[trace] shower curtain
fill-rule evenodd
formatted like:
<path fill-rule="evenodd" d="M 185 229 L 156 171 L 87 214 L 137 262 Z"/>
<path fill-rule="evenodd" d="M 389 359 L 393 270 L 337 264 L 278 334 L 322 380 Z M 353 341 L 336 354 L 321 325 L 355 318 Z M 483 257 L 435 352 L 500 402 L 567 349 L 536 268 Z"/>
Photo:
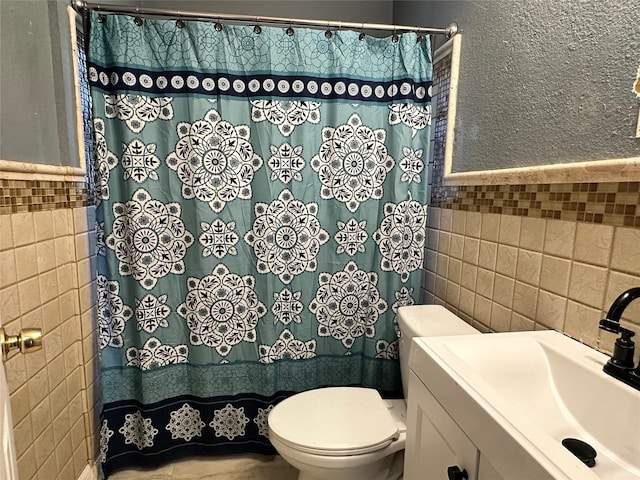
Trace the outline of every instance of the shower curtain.
<path fill-rule="evenodd" d="M 125 15 L 92 13 L 88 70 L 93 105 L 98 266 L 97 287 L 101 397 L 99 459 L 105 474 L 127 466 L 153 466 L 186 456 L 244 452 L 274 453 L 268 440 L 267 417 L 274 405 L 291 394 L 321 386 L 357 385 L 375 388 L 388 397 L 400 394 L 396 308 L 416 302 L 419 294 L 425 240 L 427 189 L 426 166 L 429 144 L 431 65 L 429 41 L 410 34 L 381 39 L 354 32 L 263 27 L 233 26 L 191 21 L 139 19 Z"/>

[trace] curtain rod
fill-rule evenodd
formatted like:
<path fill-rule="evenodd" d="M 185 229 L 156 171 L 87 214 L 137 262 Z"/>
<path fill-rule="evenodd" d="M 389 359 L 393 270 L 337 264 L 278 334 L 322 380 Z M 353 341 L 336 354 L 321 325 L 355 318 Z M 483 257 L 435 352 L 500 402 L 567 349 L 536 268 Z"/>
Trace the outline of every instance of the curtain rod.
<path fill-rule="evenodd" d="M 454 22 L 444 28 L 438 28 L 369 23 L 349 22 L 263 16 L 255 16 L 236 14 L 219 14 L 206 12 L 188 11 L 165 9 L 132 7 L 119 5 L 103 5 L 96 3 L 90 3 L 83 0 L 70 0 L 71 5 L 77 13 L 86 14 L 92 10 L 107 13 L 119 13 L 148 16 L 171 17 L 178 19 L 190 19 L 210 21 L 226 21 L 239 23 L 260 25 L 269 24 L 288 26 L 299 26 L 315 28 L 362 30 L 375 30 L 388 31 L 396 33 L 414 32 L 418 34 L 443 34 L 449 39 L 458 33 L 458 25 Z"/>

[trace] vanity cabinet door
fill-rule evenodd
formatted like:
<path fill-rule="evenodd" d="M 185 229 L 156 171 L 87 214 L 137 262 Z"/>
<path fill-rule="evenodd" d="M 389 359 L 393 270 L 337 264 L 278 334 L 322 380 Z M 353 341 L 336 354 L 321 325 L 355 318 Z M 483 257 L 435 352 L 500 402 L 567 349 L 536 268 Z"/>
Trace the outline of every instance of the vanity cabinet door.
<path fill-rule="evenodd" d="M 488 461 L 487 457 L 480 453 L 478 472 L 478 480 L 505 480 L 503 476 L 499 474 L 493 465 Z"/>
<path fill-rule="evenodd" d="M 407 409 L 407 437 L 405 455 L 404 480 L 441 480 L 456 479 L 455 475 L 449 475 L 447 470 L 456 471 L 456 467 L 459 472 L 466 470 L 468 480 L 478 480 L 478 466 L 479 454 L 477 448 L 452 419 L 413 372 L 410 372 L 409 391 Z M 458 473 L 458 478 L 462 480 L 464 476 Z M 492 477 L 482 477 L 482 480 L 488 479 Z"/>

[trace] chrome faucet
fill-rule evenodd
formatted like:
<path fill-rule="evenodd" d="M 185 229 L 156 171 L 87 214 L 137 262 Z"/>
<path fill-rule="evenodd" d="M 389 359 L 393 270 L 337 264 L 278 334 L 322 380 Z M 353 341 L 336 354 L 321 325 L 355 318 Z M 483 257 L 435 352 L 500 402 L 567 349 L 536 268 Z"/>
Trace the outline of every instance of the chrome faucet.
<path fill-rule="evenodd" d="M 615 341 L 614 351 L 613 355 L 604 367 L 604 371 L 610 375 L 639 390 L 640 390 L 640 365 L 634 368 L 634 360 L 635 344 L 631 339 L 636 333 L 620 326 L 620 320 L 624 311 L 631 302 L 640 297 L 640 287 L 635 287 L 624 292 L 614 301 L 609 310 L 605 319 L 602 319 L 599 324 L 599 328 L 613 333 L 622 335 Z"/>

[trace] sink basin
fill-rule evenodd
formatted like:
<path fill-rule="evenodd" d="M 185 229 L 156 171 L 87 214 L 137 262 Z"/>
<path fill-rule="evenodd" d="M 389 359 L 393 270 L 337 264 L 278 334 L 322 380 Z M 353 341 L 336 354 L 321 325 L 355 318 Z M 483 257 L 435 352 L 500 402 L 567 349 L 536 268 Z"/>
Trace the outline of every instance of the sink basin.
<path fill-rule="evenodd" d="M 411 368 L 477 446 L 501 472 L 505 478 L 604 479 L 640 479 L 640 392 L 605 374 L 601 369 L 609 357 L 555 331 L 538 331 L 467 336 L 421 338 L 414 340 L 419 348 L 412 348 Z M 567 437 L 581 439 L 597 451 L 596 465 L 590 469 L 562 446 L 561 441 Z"/>

